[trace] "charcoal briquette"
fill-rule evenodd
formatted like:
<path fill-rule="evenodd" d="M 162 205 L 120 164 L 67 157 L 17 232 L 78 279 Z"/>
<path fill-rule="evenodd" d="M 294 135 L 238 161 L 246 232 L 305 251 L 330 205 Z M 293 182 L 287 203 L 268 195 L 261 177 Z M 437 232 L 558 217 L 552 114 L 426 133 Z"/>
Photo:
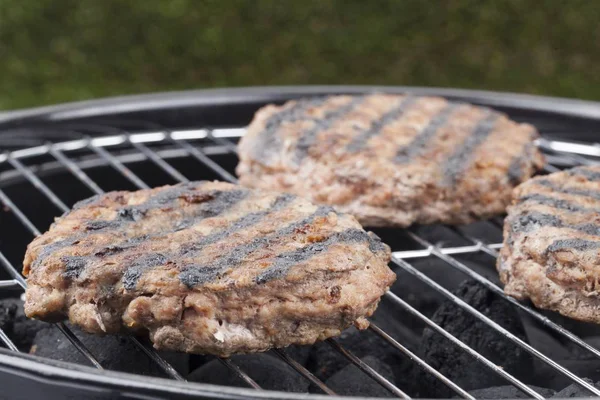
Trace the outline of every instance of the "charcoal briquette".
<path fill-rule="evenodd" d="M 552 398 L 576 398 L 597 397 L 591 393 L 586 389 L 582 387 L 577 384 L 573 383 L 562 390 L 556 393 Z M 594 384 L 594 386 L 600 389 L 600 382 L 597 382 L 595 385 L 591 379 L 584 378 L 585 381 L 590 384 Z"/>
<path fill-rule="evenodd" d="M 434 314 L 432 320 L 454 336 L 511 374 L 518 376 L 531 376 L 532 362 L 530 355 L 482 321 L 476 318 L 448 299 Z M 505 384 L 505 379 L 475 360 L 465 352 L 429 328 L 423 331 L 422 346 L 423 358 L 434 368 L 466 390 L 472 390 Z M 462 283 L 454 293 L 476 309 L 521 339 L 526 341 L 525 331 L 518 314 L 512 306 L 475 281 L 468 280 Z M 420 397 L 451 397 L 453 392 L 436 378 L 425 372 L 417 370 L 415 380 L 420 381 L 419 392 Z"/>
<path fill-rule="evenodd" d="M 348 396 L 383 397 L 395 397 L 379 383 L 374 380 L 356 366 L 352 364 L 345 367 L 333 375 L 325 382 L 327 386 L 339 395 Z M 362 360 L 377 372 L 393 384 L 394 382 L 394 375 L 390 366 L 382 362 L 378 358 L 371 356 L 365 356 Z"/>
<path fill-rule="evenodd" d="M 470 391 L 469 394 L 478 399 L 515 399 L 530 398 L 530 396 L 513 386 L 508 385 L 506 386 L 500 386 L 481 389 Z M 552 397 L 556 393 L 554 390 L 533 386 L 528 386 L 546 398 Z"/>
<path fill-rule="evenodd" d="M 539 361 L 535 361 L 535 375 L 531 379 L 534 384 L 545 384 L 555 390 L 560 390 L 572 383 L 571 379 L 548 365 Z M 596 381 L 600 380 L 600 361 L 597 359 L 567 359 L 565 360 L 555 360 L 562 366 L 574 374 L 581 377 L 590 379 L 592 381 Z"/>
<path fill-rule="evenodd" d="M 109 335 L 101 336 L 84 333 L 77 328 L 70 327 L 75 334 L 97 359 L 104 368 L 111 370 L 156 376 L 166 376 L 159 366 L 154 362 L 126 336 Z M 30 353 L 42 357 L 85 365 L 90 365 L 89 361 L 75 347 L 56 327 L 50 326 L 36 333 Z M 188 355 L 184 353 L 158 352 L 162 357 L 170 363 L 179 372 L 184 375 L 189 372 Z"/>
<path fill-rule="evenodd" d="M 307 367 L 307 365 L 311 350 L 311 346 L 292 345 L 283 349 L 282 349 L 285 353 L 296 361 L 303 366 Z"/>
<path fill-rule="evenodd" d="M 372 356 L 388 365 L 392 367 L 395 376 L 400 380 L 407 380 L 407 371 L 413 368 L 413 363 L 383 339 L 371 332 L 365 331 L 361 331 L 351 328 L 343 332 L 339 338 L 335 339 L 345 348 L 360 358 L 368 356 Z M 345 367 L 350 363 L 347 359 L 336 350 L 323 341 L 314 345 L 309 356 L 308 365 L 309 369 L 319 378 L 324 381 Z"/>
<path fill-rule="evenodd" d="M 9 337 L 20 350 L 27 352 L 30 348 L 37 332 L 49 326 L 47 323 L 27 318 L 24 313 L 23 304 L 23 300 L 16 298 L 9 298 L 0 300 L 0 327 Z"/>
<path fill-rule="evenodd" d="M 242 355 L 234 356 L 230 359 L 245 372 L 259 385 L 264 389 L 294 392 L 307 392 L 309 384 L 307 380 L 286 363 L 272 355 L 266 354 L 254 354 L 250 355 Z M 248 387 L 248 384 L 236 375 L 227 367 L 218 360 L 214 359 L 201 367 L 191 372 L 187 378 L 189 381 L 223 385 L 241 387 Z"/>

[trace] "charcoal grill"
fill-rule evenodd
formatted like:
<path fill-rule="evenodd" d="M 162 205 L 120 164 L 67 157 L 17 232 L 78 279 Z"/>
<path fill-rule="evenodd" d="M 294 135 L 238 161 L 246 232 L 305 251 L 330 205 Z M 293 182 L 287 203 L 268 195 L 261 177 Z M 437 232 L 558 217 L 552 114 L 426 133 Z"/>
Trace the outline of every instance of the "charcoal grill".
<path fill-rule="evenodd" d="M 548 156 L 547 173 L 575 165 L 596 163 L 600 155 L 600 145 L 593 143 L 600 131 L 600 103 L 491 92 L 398 87 L 281 87 L 226 90 L 195 91 L 108 99 L 17 111 L 0 114 L 0 195 L 5 211 L 1 216 L 0 262 L 4 268 L 0 282 L 0 296 L 14 295 L 27 286 L 19 271 L 26 244 L 48 226 L 54 216 L 66 211 L 76 201 L 107 190 L 148 188 L 157 185 L 201 179 L 218 179 L 235 182 L 235 144 L 257 108 L 265 104 L 303 96 L 374 92 L 432 94 L 493 107 L 507 113 L 514 119 L 535 124 L 543 135 L 537 144 Z M 234 399 L 307 398 L 304 394 L 265 391 L 242 369 L 230 360 L 222 359 L 223 363 L 247 383 L 247 389 L 188 382 L 143 340 L 131 338 L 171 379 L 155 378 L 104 370 L 95 357 L 64 324 L 56 324 L 89 362 L 89 366 L 69 364 L 20 353 L 5 332 L 0 331 L 0 380 L 5 398 L 92 398 L 96 399 L 131 398 L 229 398 Z M 393 246 L 393 270 L 422 282 L 430 290 L 445 297 L 547 366 L 599 397 L 599 390 L 456 296 L 439 281 L 430 277 L 411 264 L 415 259 L 436 258 L 444 262 L 447 268 L 475 280 L 549 331 L 600 360 L 600 352 L 544 313 L 506 296 L 494 278 L 494 265 L 501 243 L 476 236 L 459 227 L 450 229 L 459 244 L 438 244 L 417 229 L 384 231 L 381 236 Z M 383 302 L 443 336 L 480 364 L 533 398 L 544 398 L 539 393 L 456 338 L 403 298 L 403 293 L 388 292 Z M 438 372 L 400 340 L 374 322 L 366 334 L 376 334 L 388 343 L 390 352 L 398 351 L 447 386 L 460 397 L 474 398 L 454 382 Z M 409 398 L 405 391 L 382 376 L 336 340 L 331 338 L 327 343 L 396 397 Z M 338 395 L 283 350 L 274 350 L 278 356 L 323 393 L 310 396 L 318 398 Z M 470 268 L 459 257 L 479 253 L 487 258 L 488 275 Z M 499 236 L 502 220 L 498 218 L 484 223 Z"/>

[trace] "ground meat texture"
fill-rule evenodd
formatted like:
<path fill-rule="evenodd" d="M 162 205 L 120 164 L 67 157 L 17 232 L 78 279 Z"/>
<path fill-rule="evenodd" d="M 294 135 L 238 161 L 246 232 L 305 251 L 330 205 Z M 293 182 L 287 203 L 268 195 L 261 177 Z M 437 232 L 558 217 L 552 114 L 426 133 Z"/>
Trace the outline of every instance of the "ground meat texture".
<path fill-rule="evenodd" d="M 513 203 L 504 224 L 504 243 L 497 265 L 506 293 L 519 299 L 529 298 L 538 307 L 557 311 L 566 316 L 583 321 L 600 323 L 600 270 L 598 266 L 600 262 L 600 166 L 586 166 L 535 178 L 517 187 L 513 194 Z"/>
<path fill-rule="evenodd" d="M 34 239 L 26 252 L 23 271 L 28 281 L 25 312 L 30 317 L 48 321 L 68 320 L 88 333 L 148 333 L 156 348 L 222 356 L 259 351 L 296 344 L 303 345 L 337 335 L 352 324 L 362 328 L 368 326 L 365 318 L 373 313 L 381 297 L 396 278 L 389 268 L 390 250 L 376 235 L 364 231 L 354 217 L 333 211 L 330 207 L 313 205 L 308 201 L 290 194 L 253 190 L 222 182 L 193 182 L 133 192 L 111 192 L 76 204 L 71 212 L 57 219 L 49 231 Z"/>
<path fill-rule="evenodd" d="M 510 202 L 510 194 L 513 188 L 533 175 L 543 164 L 543 157 L 534 144 L 538 134 L 533 126 L 514 122 L 501 113 L 486 108 L 448 101 L 442 98 L 401 95 L 372 94 L 363 96 L 338 96 L 290 101 L 281 106 L 269 105 L 258 111 L 238 147 L 240 162 L 236 170 L 243 186 L 281 190 L 304 196 L 316 203 L 332 205 L 341 211 L 353 214 L 365 226 L 407 226 L 413 223 L 437 223 L 462 224 L 503 213 Z"/>

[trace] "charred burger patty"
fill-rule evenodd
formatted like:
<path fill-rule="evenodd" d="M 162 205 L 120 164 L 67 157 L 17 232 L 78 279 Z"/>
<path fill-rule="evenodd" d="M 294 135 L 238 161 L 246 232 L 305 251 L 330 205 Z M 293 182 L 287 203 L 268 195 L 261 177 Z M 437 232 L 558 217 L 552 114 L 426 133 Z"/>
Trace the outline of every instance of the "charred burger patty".
<path fill-rule="evenodd" d="M 315 203 L 332 205 L 338 210 L 353 214 L 365 226 L 407 226 L 413 223 L 437 223 L 462 224 L 503 213 L 509 203 L 512 189 L 533 175 L 543 164 L 542 156 L 534 144 L 538 134 L 533 126 L 514 122 L 501 113 L 485 108 L 462 103 L 451 102 L 441 98 L 404 95 L 373 94 L 362 96 L 337 96 L 289 101 L 282 106 L 268 105 L 258 111 L 239 145 L 240 162 L 237 171 L 243 186 L 286 191 L 307 197 Z"/>
<path fill-rule="evenodd" d="M 240 352 L 253 352 L 295 344 L 309 344 L 338 334 L 351 324 L 365 328 L 381 297 L 396 277 L 387 266 L 391 250 L 374 235 L 364 231 L 353 216 L 335 212 L 329 206 L 317 206 L 294 195 L 250 189 L 222 182 L 194 182 L 131 192 L 112 192 L 77 203 L 71 212 L 57 219 L 48 231 L 35 239 L 27 248 L 23 270 L 28 282 L 25 308 L 27 316 L 48 321 L 67 319 L 88 332 L 103 334 L 127 331 L 148 332 L 156 348 L 224 356 Z"/>
<path fill-rule="evenodd" d="M 515 190 L 513 204 L 509 209 L 504 228 L 504 243 L 497 266 L 507 293 L 519 299 L 529 298 L 538 307 L 557 311 L 566 316 L 585 321 L 600 323 L 600 166 L 590 167 L 579 167 L 569 170 L 535 178 L 521 185 Z"/>

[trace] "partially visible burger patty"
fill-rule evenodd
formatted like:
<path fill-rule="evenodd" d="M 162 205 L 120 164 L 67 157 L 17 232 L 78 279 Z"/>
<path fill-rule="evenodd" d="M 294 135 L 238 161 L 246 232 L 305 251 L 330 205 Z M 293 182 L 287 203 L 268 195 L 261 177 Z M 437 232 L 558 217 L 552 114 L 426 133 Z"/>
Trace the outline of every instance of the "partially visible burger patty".
<path fill-rule="evenodd" d="M 288 191 L 308 198 L 317 203 L 333 205 L 336 209 L 355 215 L 364 226 L 407 226 L 413 223 L 437 223 L 461 224 L 503 213 L 510 200 L 510 194 L 513 188 L 533 175 L 543 164 L 543 157 L 534 144 L 538 134 L 532 125 L 515 123 L 499 112 L 467 104 L 451 102 L 441 98 L 378 94 L 360 96 L 337 96 L 289 101 L 282 106 L 268 105 L 258 111 L 239 145 L 240 162 L 237 171 L 243 186 Z"/>
<path fill-rule="evenodd" d="M 391 250 L 373 234 L 364 231 L 353 216 L 334 212 L 329 206 L 316 206 L 294 195 L 248 189 L 223 182 L 195 182 L 132 192 L 112 192 L 77 203 L 71 212 L 57 219 L 49 231 L 34 239 L 26 252 L 23 271 L 28 281 L 25 309 L 27 316 L 48 321 L 68 319 L 90 333 L 148 332 L 156 348 L 227 356 L 239 352 L 252 352 L 295 344 L 309 344 L 338 334 L 351 324 L 365 328 L 381 297 L 396 278 L 387 265 Z"/>
<path fill-rule="evenodd" d="M 504 227 L 504 244 L 497 265 L 506 293 L 519 299 L 529 298 L 538 307 L 557 311 L 566 316 L 585 321 L 600 323 L 600 167 L 580 167 L 532 179 L 515 189 L 513 203 L 508 212 Z"/>

